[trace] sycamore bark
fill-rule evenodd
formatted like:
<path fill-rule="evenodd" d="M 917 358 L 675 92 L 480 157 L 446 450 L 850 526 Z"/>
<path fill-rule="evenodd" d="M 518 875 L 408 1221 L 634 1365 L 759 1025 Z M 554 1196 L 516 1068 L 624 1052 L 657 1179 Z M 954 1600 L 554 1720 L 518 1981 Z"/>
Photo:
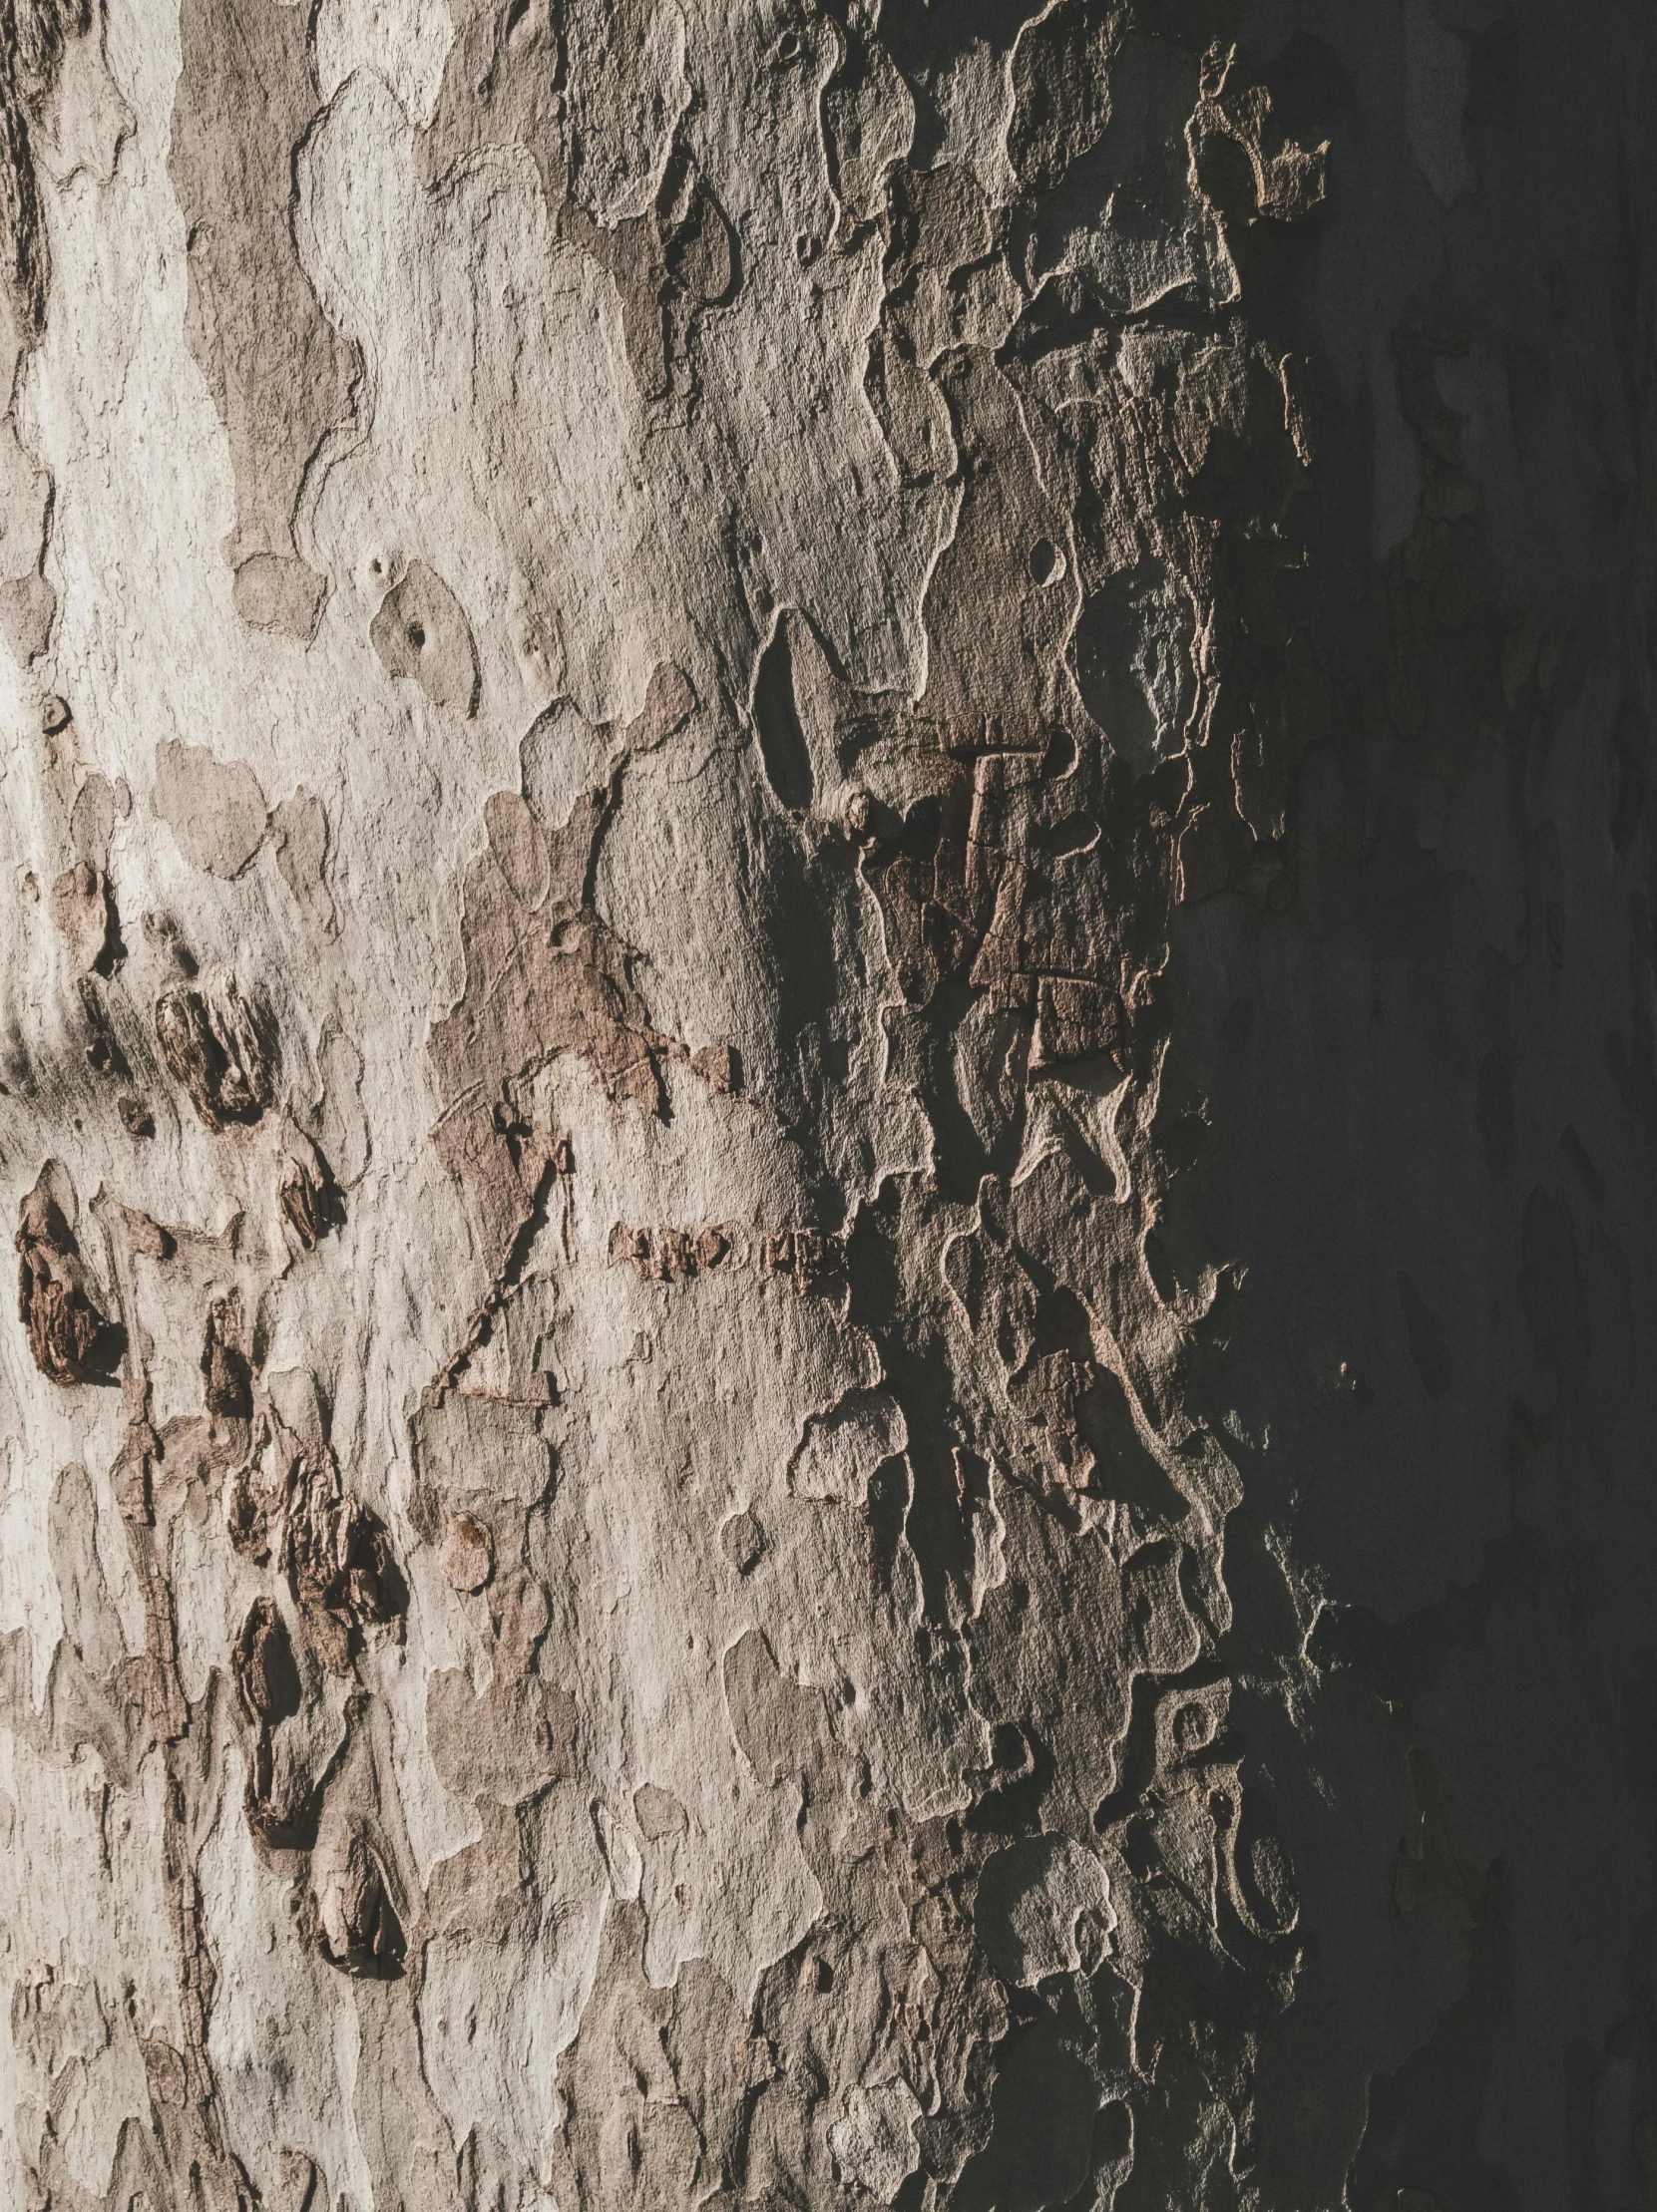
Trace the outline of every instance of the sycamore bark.
<path fill-rule="evenodd" d="M 0 1196 L 20 1271 L 0 1368 L 0 2200 L 32 2212 L 819 2212 L 1616 2211 L 1657 2202 L 1654 1191 L 1653 496 L 1657 26 L 1632 0 L 0 0 Z"/>

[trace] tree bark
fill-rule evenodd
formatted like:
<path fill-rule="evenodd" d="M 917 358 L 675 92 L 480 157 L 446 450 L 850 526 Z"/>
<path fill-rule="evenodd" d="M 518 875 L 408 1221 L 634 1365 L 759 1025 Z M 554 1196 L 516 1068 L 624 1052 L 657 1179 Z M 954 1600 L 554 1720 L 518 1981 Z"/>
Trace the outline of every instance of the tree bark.
<path fill-rule="evenodd" d="M 1652 714 L 1657 24 L 1631 0 L 0 0 L 0 1195 L 18 1245 L 18 1314 L 0 1332 L 0 2192 L 27 2212 L 614 2212 L 689 2206 L 979 2212 L 1612 2212 L 1657 2202 L 1657 1633 Z"/>

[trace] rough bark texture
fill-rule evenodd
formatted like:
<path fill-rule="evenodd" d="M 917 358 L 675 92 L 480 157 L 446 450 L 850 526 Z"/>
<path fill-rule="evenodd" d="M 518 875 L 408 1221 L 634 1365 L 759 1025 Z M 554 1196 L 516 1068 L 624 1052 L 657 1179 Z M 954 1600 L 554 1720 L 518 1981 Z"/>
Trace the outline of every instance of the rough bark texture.
<path fill-rule="evenodd" d="M 0 0 L 0 1198 L 20 1256 L 17 1312 L 0 1326 L 0 2194 L 18 2212 L 625 2212 L 688 2206 L 1105 2212 L 1611 2212 L 1657 2204 L 1656 1010 L 1652 854 L 1657 26 L 1628 0 Z"/>

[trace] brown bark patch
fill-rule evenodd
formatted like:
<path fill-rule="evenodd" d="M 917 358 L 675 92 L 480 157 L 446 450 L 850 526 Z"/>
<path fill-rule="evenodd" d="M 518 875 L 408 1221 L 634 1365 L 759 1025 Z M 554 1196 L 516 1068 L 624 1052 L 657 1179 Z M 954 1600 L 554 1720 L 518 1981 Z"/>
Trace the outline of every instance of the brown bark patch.
<path fill-rule="evenodd" d="M 269 822 L 279 872 L 309 924 L 329 938 L 338 934 L 337 916 L 323 875 L 329 847 L 328 821 L 321 800 L 301 786 L 275 809 Z"/>
<path fill-rule="evenodd" d="M 301 1252 L 312 1251 L 328 1231 L 343 1219 L 343 1198 L 328 1166 L 317 1147 L 290 1123 L 285 1131 L 278 1168 L 277 1199 L 281 1217 L 292 1244 Z"/>
<path fill-rule="evenodd" d="M 474 1515 L 462 1512 L 451 1515 L 445 1528 L 440 1554 L 444 1575 L 451 1588 L 464 1594 L 476 1594 L 486 1586 L 493 1572 L 494 1558 L 493 1540 L 487 1527 Z"/>
<path fill-rule="evenodd" d="M 250 1366 L 242 1344 L 243 1324 L 239 1298 L 233 1295 L 214 1299 L 208 1309 L 201 1365 L 204 1381 L 204 1400 L 208 1413 L 220 1419 L 247 1420 L 252 1411 Z"/>
<path fill-rule="evenodd" d="M 352 1976 L 367 1979 L 391 1979 L 401 1975 L 406 1943 L 379 1851 L 364 1823 L 342 1820 L 334 1833 L 320 1834 L 313 1853 L 311 1870 L 318 1922 L 318 1949 L 327 1963 Z"/>
<path fill-rule="evenodd" d="M 232 1124 L 255 1124 L 274 1098 L 276 1051 L 271 1025 L 261 1009 L 248 1005 L 232 983 L 216 1005 L 196 989 L 178 988 L 163 994 L 155 1009 L 155 1027 L 164 1066 L 190 1097 L 204 1126 L 216 1135 Z"/>
<path fill-rule="evenodd" d="M 109 885 L 98 869 L 84 860 L 55 879 L 48 898 L 51 918 L 65 944 L 77 974 L 108 974 L 115 964 L 119 937 Z"/>
<path fill-rule="evenodd" d="M 280 1563 L 319 1659 L 331 1673 L 346 1674 L 368 1628 L 389 1625 L 404 1611 L 408 1595 L 384 1525 L 372 1511 L 345 1492 L 332 1454 L 299 1453 L 288 1470 Z"/>
<path fill-rule="evenodd" d="M 472 716 L 477 709 L 480 681 L 476 650 L 469 624 L 460 603 L 443 579 L 421 560 L 413 560 L 402 579 L 387 592 L 370 626 L 370 643 L 392 677 L 414 679 L 434 706 Z"/>
<path fill-rule="evenodd" d="M 297 558 L 291 523 L 304 472 L 324 433 L 344 417 L 358 365 L 355 350 L 324 317 L 298 259 L 290 224 L 292 155 L 320 105 L 310 63 L 307 10 L 269 6 L 262 0 L 187 0 L 180 22 L 182 66 L 175 107 L 168 172 L 186 220 L 189 263 L 186 337 L 226 433 L 235 485 L 236 519 L 223 551 L 236 576 L 235 605 L 244 620 L 310 640 L 325 584 Z"/>
<path fill-rule="evenodd" d="M 111 1382 L 126 1341 L 124 1331 L 106 1317 L 93 1295 L 77 1242 L 65 1210 L 65 1195 L 72 1197 L 66 1172 L 55 1162 L 48 1162 L 31 1192 L 23 1199 L 15 1242 L 19 1256 L 19 1311 L 37 1368 L 58 1385 Z"/>
<path fill-rule="evenodd" d="M 166 739 L 157 746 L 153 810 L 172 829 L 182 854 L 198 870 L 226 881 L 240 874 L 258 850 L 265 835 L 268 809 L 256 777 L 243 761 L 222 762 L 207 748 Z"/>
<path fill-rule="evenodd" d="M 510 1806 L 572 1772 L 574 1702 L 537 1676 L 496 1682 L 481 1696 L 476 1696 L 463 1669 L 434 1672 L 428 1685 L 426 1725 L 429 1745 L 440 1777 L 454 1795 L 468 1799 L 485 1798 Z"/>

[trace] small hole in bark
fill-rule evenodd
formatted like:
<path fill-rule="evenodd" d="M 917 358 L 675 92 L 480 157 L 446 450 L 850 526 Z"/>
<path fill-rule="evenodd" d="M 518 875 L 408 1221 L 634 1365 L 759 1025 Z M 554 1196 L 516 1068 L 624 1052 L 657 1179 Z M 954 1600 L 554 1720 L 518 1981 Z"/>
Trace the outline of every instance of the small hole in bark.
<path fill-rule="evenodd" d="M 779 40 L 777 49 L 779 57 L 785 64 L 793 62 L 798 59 L 801 51 L 801 43 L 798 33 L 792 29 L 783 33 Z"/>
<path fill-rule="evenodd" d="M 1064 554 L 1050 541 L 1043 539 L 1036 544 L 1029 556 L 1029 571 L 1037 585 L 1043 586 L 1061 579 L 1067 565 Z"/>
<path fill-rule="evenodd" d="M 794 813 L 809 811 L 814 799 L 814 777 L 810 749 L 799 718 L 793 683 L 790 623 L 780 620 L 757 668 L 752 711 L 765 775 L 782 806 Z"/>
<path fill-rule="evenodd" d="M 424 647 L 426 640 L 426 635 L 423 624 L 416 620 L 409 623 L 407 629 L 408 641 L 418 650 Z"/>
<path fill-rule="evenodd" d="M 1132 2147 L 1132 2122 L 1130 2109 L 1125 2102 L 1113 2099 L 1100 2106 L 1093 2125 L 1092 2140 L 1095 2166 L 1118 2164 L 1130 2154 Z"/>

